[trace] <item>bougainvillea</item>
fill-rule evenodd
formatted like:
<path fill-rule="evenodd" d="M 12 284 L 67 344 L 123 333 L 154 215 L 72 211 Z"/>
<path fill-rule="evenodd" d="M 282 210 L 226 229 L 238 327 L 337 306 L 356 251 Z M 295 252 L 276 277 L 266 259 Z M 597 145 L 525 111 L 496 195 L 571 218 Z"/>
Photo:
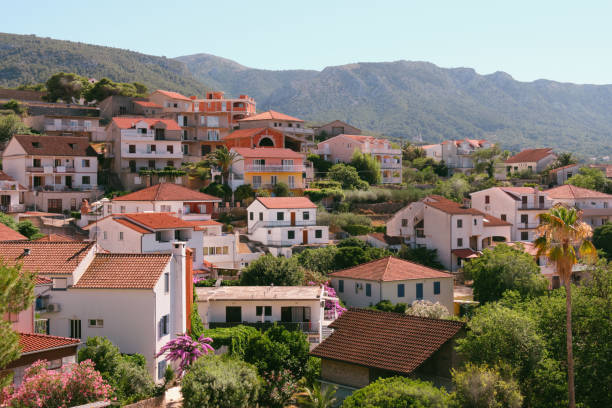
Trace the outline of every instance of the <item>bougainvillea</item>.
<path fill-rule="evenodd" d="M 214 348 L 209 344 L 213 342 L 212 338 L 201 336 L 196 340 L 192 339 L 189 335 L 185 334 L 171 340 L 162 347 L 156 357 L 166 354 L 166 360 L 179 362 L 179 367 L 178 374 L 181 378 L 187 368 L 200 357 L 210 352 L 214 352 Z"/>
<path fill-rule="evenodd" d="M 90 360 L 86 360 L 78 364 L 70 364 L 59 370 L 47 370 L 47 360 L 39 360 L 26 370 L 21 384 L 17 387 L 8 387 L 3 391 L 0 403 L 2 407 L 28 408 L 41 407 L 53 407 L 64 408 L 99 401 L 108 401 L 112 392 L 111 386 L 103 380 L 99 372 L 94 369 L 94 363 Z"/>
<path fill-rule="evenodd" d="M 325 302 L 325 308 L 324 306 L 326 317 L 328 311 L 338 317 L 347 310 L 346 308 L 341 305 L 338 299 L 337 294 L 333 287 L 327 282 L 323 282 L 325 283 L 320 284 L 324 290 L 328 296 L 335 299 L 326 299 Z M 307 284 L 309 286 L 314 286 L 319 285 L 319 283 L 310 280 Z"/>
<path fill-rule="evenodd" d="M 273 408 L 280 408 L 284 407 L 292 400 L 294 395 L 299 391 L 299 387 L 294 377 L 290 371 L 286 369 L 283 370 L 267 372 L 262 375 L 263 381 L 263 391 L 260 397 L 260 405 Z"/>

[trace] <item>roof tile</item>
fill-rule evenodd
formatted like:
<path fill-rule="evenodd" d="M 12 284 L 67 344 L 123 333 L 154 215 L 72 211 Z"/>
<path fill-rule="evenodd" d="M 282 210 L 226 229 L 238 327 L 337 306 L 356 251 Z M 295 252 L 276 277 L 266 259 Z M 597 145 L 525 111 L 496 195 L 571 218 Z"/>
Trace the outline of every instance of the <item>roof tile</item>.
<path fill-rule="evenodd" d="M 115 117 L 111 120 L 121 129 L 129 129 L 134 128 L 137 123 L 142 122 L 146 123 L 148 127 L 152 127 L 158 124 L 161 124 L 165 126 L 165 129 L 173 131 L 178 131 L 182 130 L 182 129 L 175 120 L 171 119 L 150 118 L 138 117 Z"/>
<path fill-rule="evenodd" d="M 81 343 L 81 339 L 75 339 L 71 338 L 46 335 L 35 333 L 29 333 L 19 332 L 19 343 L 22 354 L 40 352 L 50 349 L 66 346 L 76 346 Z"/>
<path fill-rule="evenodd" d="M 511 157 L 504 162 L 507 163 L 517 163 L 532 162 L 536 162 L 548 156 L 549 155 L 554 154 L 552 148 L 542 148 L 538 149 L 526 149 Z"/>
<path fill-rule="evenodd" d="M 187 101 L 191 101 L 191 99 L 177 92 L 172 91 L 160 90 L 155 91 L 173 99 L 175 99 Z"/>
<path fill-rule="evenodd" d="M 252 148 L 247 148 L 235 147 L 231 149 L 240 155 L 245 158 L 270 158 L 293 159 L 305 159 L 305 155 L 294 151 L 290 149 L 286 148 L 270 148 L 266 147 Z"/>
<path fill-rule="evenodd" d="M 95 244 L 94 242 L 60 242 L 38 241 L 6 241 L 0 243 L 0 259 L 12 266 L 20 262 L 23 266 L 23 270 L 38 273 L 42 275 L 65 275 L 72 274 Z M 29 249 L 29 254 L 25 254 L 25 249 Z"/>
<path fill-rule="evenodd" d="M 389 256 L 388 257 L 372 261 L 349 268 L 334 272 L 328 276 L 377 281 L 396 281 L 416 279 L 437 278 L 452 278 L 451 274 L 415 263 Z"/>
<path fill-rule="evenodd" d="M 89 139 L 85 137 L 59 136 L 37 135 L 15 135 L 14 138 L 23 148 L 28 155 L 33 155 L 38 156 L 42 155 L 65 156 L 96 156 L 95 150 L 90 146 Z"/>
<path fill-rule="evenodd" d="M 18 232 L 9 227 L 4 224 L 0 223 L 0 241 L 10 241 L 27 240 L 29 239 Z"/>
<path fill-rule="evenodd" d="M 258 197 L 257 200 L 268 209 L 289 209 L 312 208 L 316 208 L 316 205 L 307 197 Z"/>
<path fill-rule="evenodd" d="M 572 199 L 595 198 L 603 198 L 612 199 L 612 195 L 576 186 L 569 184 L 565 184 L 542 192 L 552 199 Z"/>
<path fill-rule="evenodd" d="M 221 202 L 220 198 L 193 190 L 186 187 L 171 183 L 161 183 L 145 188 L 129 194 L 114 198 L 113 201 L 191 201 L 214 202 Z"/>
<path fill-rule="evenodd" d="M 239 122 L 247 121 L 268 120 L 280 120 L 298 122 L 304 122 L 303 120 L 281 113 L 271 110 L 267 110 L 269 111 L 264 112 L 239 120 Z"/>

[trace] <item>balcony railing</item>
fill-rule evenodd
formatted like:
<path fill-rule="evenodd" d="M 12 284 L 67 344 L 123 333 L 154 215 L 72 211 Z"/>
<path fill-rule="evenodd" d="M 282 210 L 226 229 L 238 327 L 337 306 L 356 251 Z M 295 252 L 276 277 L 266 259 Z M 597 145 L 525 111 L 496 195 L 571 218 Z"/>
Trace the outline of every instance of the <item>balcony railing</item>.
<path fill-rule="evenodd" d="M 539 223 L 522 223 L 522 222 L 517 224 L 517 228 L 520 229 L 534 229 L 538 227 L 539 225 Z"/>
<path fill-rule="evenodd" d="M 70 192 L 89 191 L 93 191 L 98 190 L 98 185 L 84 185 L 76 186 L 54 185 L 45 185 L 43 186 L 36 186 L 32 188 L 35 191 L 63 192 Z"/>
<path fill-rule="evenodd" d="M 519 207 L 520 210 L 546 210 L 551 208 L 551 206 L 546 204 L 547 203 L 529 204 L 525 204 L 521 203 Z"/>
<path fill-rule="evenodd" d="M 305 167 L 301 164 L 297 165 L 245 165 L 245 172 L 301 172 L 305 171 Z"/>
<path fill-rule="evenodd" d="M 239 325 L 243 325 L 253 327 L 263 331 L 272 328 L 276 324 L 282 326 L 291 331 L 300 331 L 310 333 L 319 333 L 319 327 L 311 322 L 285 322 L 279 321 L 271 322 L 244 322 L 209 322 L 209 328 L 223 328 L 234 327 Z"/>
<path fill-rule="evenodd" d="M 20 204 L 16 205 L 0 205 L 0 211 L 7 213 L 24 212 L 25 210 L 25 205 L 23 204 Z"/>
<path fill-rule="evenodd" d="M 60 125 L 50 124 L 44 124 L 45 131 L 92 131 L 97 130 L 102 128 L 96 126 L 74 125 L 64 124 Z"/>
<path fill-rule="evenodd" d="M 53 173 L 65 173 L 74 172 L 75 170 L 74 166 L 30 166 L 26 167 L 26 171 L 33 172 L 39 172 L 48 174 Z"/>
<path fill-rule="evenodd" d="M 380 165 L 382 169 L 401 169 L 402 167 L 402 166 L 401 162 L 397 163 L 389 163 L 381 162 Z"/>
<path fill-rule="evenodd" d="M 291 220 L 264 220 L 258 221 L 251 227 L 251 230 L 256 230 L 254 229 L 265 227 L 263 228 L 270 227 L 282 227 L 305 226 L 316 226 L 316 220 L 296 220 L 292 222 Z"/>

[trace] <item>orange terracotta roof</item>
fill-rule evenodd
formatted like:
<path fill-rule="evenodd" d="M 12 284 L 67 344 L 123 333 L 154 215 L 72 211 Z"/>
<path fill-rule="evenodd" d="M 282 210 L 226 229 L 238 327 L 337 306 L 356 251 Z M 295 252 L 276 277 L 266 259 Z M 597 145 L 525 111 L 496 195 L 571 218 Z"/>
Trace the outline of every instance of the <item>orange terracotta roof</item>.
<path fill-rule="evenodd" d="M 9 241 L 28 240 L 28 238 L 4 224 L 0 223 L 0 241 Z"/>
<path fill-rule="evenodd" d="M 550 170 L 549 173 L 556 173 L 562 170 L 570 168 L 577 167 L 580 165 L 576 163 L 572 164 L 571 164 L 553 169 Z"/>
<path fill-rule="evenodd" d="M 117 214 L 113 215 L 113 219 L 124 218 L 141 225 L 152 230 L 163 229 L 186 228 L 194 228 L 190 223 L 179 218 L 172 213 L 128 213 L 126 214 Z"/>
<path fill-rule="evenodd" d="M 239 122 L 246 121 L 269 120 L 278 120 L 298 122 L 304 122 L 303 120 L 281 113 L 271 110 L 264 112 L 242 119 L 238 120 Z"/>
<path fill-rule="evenodd" d="M 350 309 L 344 313 L 328 327 L 335 329 L 331 335 L 310 352 L 313 356 L 406 374 L 412 373 L 445 344 L 455 336 L 464 326 L 463 322 L 441 319 L 436 319 L 412 316 L 398 313 L 373 311 L 364 309 Z"/>
<path fill-rule="evenodd" d="M 52 284 L 52 280 L 49 278 L 37 275 L 35 278 L 35 285 L 47 285 Z"/>
<path fill-rule="evenodd" d="M 113 201 L 190 201 L 213 202 L 222 202 L 220 198 L 193 190 L 186 187 L 171 183 L 161 183 L 139 190 L 129 194 L 114 198 Z"/>
<path fill-rule="evenodd" d="M 377 281 L 396 281 L 416 279 L 435 278 L 450 278 L 453 276 L 445 272 L 390 256 L 388 257 L 372 261 L 350 268 L 345 269 L 328 274 L 333 277 L 339 277 Z"/>
<path fill-rule="evenodd" d="M 158 90 L 154 92 L 160 93 L 170 98 L 175 99 L 187 101 L 191 101 L 191 99 L 179 93 L 171 91 L 159 90 Z"/>
<path fill-rule="evenodd" d="M 137 123 L 144 122 L 146 123 L 148 127 L 153 127 L 159 124 L 164 125 L 166 130 L 174 131 L 178 131 L 182 130 L 182 129 L 175 120 L 171 119 L 149 118 L 139 117 L 115 117 L 111 120 L 121 129 L 129 129 L 134 128 Z"/>
<path fill-rule="evenodd" d="M 451 251 L 454 254 L 459 258 L 466 259 L 479 257 L 479 253 L 469 248 L 463 248 L 461 249 L 455 249 Z"/>
<path fill-rule="evenodd" d="M 223 224 L 219 222 L 212 220 L 202 220 L 200 221 L 194 220 L 190 221 L 184 221 L 188 224 L 192 226 L 197 230 L 202 230 L 209 226 L 222 226 Z"/>
<path fill-rule="evenodd" d="M 526 149 L 511 157 L 504 162 L 507 163 L 517 163 L 532 162 L 536 162 L 552 154 L 554 154 L 552 148 L 541 148 L 539 149 Z"/>
<path fill-rule="evenodd" d="M 18 263 L 22 264 L 24 270 L 38 273 L 42 275 L 68 275 L 73 273 L 93 247 L 95 242 L 59 242 L 37 241 L 7 241 L 0 243 L 0 259 L 12 266 Z M 26 256 L 26 249 L 30 251 Z"/>
<path fill-rule="evenodd" d="M 268 148 L 264 147 L 256 148 L 246 148 L 236 147 L 231 149 L 240 155 L 245 158 L 270 158 L 293 159 L 304 159 L 305 155 L 286 148 Z"/>
<path fill-rule="evenodd" d="M 568 184 L 567 184 L 543 191 L 547 196 L 552 199 L 573 199 L 596 198 L 603 198 L 612 199 L 612 195 Z"/>
<path fill-rule="evenodd" d="M 522 195 L 535 194 L 536 190 L 532 187 L 500 187 L 500 189 L 512 197 L 516 200 L 521 200 L 520 196 Z"/>
<path fill-rule="evenodd" d="M 153 289 L 170 261 L 172 255 L 168 254 L 157 254 L 150 253 L 146 254 L 97 254 L 87 269 L 77 283 L 71 289 L 92 289 L 96 288 L 117 289 Z"/>
<path fill-rule="evenodd" d="M 43 155 L 76 157 L 74 156 L 96 156 L 95 150 L 90 146 L 89 139 L 85 137 L 59 136 L 37 135 L 16 135 L 12 138 L 20 144 L 27 154 L 37 156 Z"/>
<path fill-rule="evenodd" d="M 435 197 L 434 200 L 429 200 L 424 203 L 445 213 L 458 215 L 460 214 L 481 215 L 485 215 L 478 210 L 471 208 L 467 208 L 458 203 L 443 197 Z M 432 196 L 427 197 L 432 199 Z"/>
<path fill-rule="evenodd" d="M 36 241 L 41 241 L 60 242 L 76 242 L 77 240 L 71 238 L 64 235 L 58 234 L 49 234 L 35 240 Z"/>
<path fill-rule="evenodd" d="M 484 217 L 483 218 L 483 226 L 486 227 L 506 226 L 510 226 L 513 224 L 511 223 L 503 220 L 499 218 L 493 216 L 489 214 L 483 213 Z"/>
<path fill-rule="evenodd" d="M 53 336 L 34 333 L 29 333 L 19 332 L 19 343 L 22 355 L 27 354 L 40 352 L 51 349 L 70 347 L 75 347 L 75 352 L 77 346 L 81 343 L 81 339 L 76 339 L 64 337 Z"/>
<path fill-rule="evenodd" d="M 267 131 L 268 134 L 282 135 L 282 132 L 269 128 L 261 127 L 263 128 L 256 128 L 238 129 L 227 135 L 222 138 L 222 140 L 231 140 L 236 139 L 249 138 L 255 136 L 259 134 Z"/>
<path fill-rule="evenodd" d="M 8 175 L 3 171 L 0 170 L 0 181 L 16 181 L 15 179 Z"/>
<path fill-rule="evenodd" d="M 149 101 L 134 101 L 134 103 L 140 106 L 144 107 L 159 108 L 163 108 L 162 106 L 153 102 Z"/>
<path fill-rule="evenodd" d="M 113 220 L 118 223 L 127 227 L 139 233 L 144 234 L 150 233 L 151 231 L 138 225 L 133 223 L 131 220 L 122 218 L 117 218 L 113 217 Z M 91 225 L 91 224 L 87 226 L 88 230 Z"/>
<path fill-rule="evenodd" d="M 312 208 L 316 208 L 316 206 L 309 198 L 305 197 L 257 197 L 256 200 L 257 200 L 268 209 L 289 209 Z"/>

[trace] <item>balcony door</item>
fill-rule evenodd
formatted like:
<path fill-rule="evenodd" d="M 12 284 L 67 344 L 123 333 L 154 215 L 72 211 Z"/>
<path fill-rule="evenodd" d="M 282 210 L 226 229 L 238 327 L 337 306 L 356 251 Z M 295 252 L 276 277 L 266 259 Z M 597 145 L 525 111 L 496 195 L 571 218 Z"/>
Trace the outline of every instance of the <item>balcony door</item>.
<path fill-rule="evenodd" d="M 65 176 L 65 184 L 67 188 L 72 188 L 72 176 Z"/>
<path fill-rule="evenodd" d="M 305 229 L 303 231 L 303 238 L 302 243 L 304 244 L 308 244 L 308 231 L 309 230 Z"/>
<path fill-rule="evenodd" d="M 296 224 L 296 214 L 295 212 L 291 212 L 290 215 L 291 222 L 291 226 L 295 226 Z"/>
<path fill-rule="evenodd" d="M 242 322 L 241 311 L 241 307 L 230 306 L 226 306 L 226 322 L 229 323 L 240 323 Z"/>

